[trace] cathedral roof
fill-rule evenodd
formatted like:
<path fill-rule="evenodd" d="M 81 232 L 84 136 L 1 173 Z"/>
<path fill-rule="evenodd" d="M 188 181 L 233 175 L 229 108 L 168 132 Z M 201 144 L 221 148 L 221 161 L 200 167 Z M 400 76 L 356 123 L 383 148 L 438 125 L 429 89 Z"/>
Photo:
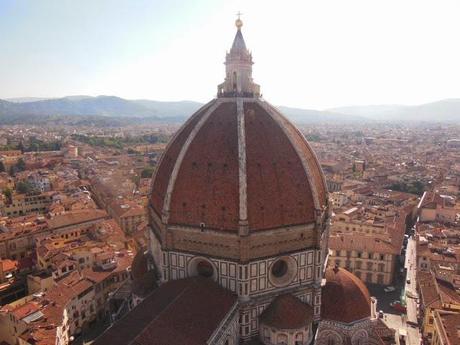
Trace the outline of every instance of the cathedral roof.
<path fill-rule="evenodd" d="M 363 282 L 353 274 L 342 268 L 335 267 L 327 269 L 325 273 L 326 283 L 322 290 L 321 317 L 323 319 L 346 323 L 350 323 L 370 317 L 371 313 L 371 304 L 369 291 Z"/>
<path fill-rule="evenodd" d="M 205 344 L 237 302 L 237 298 L 234 294 L 218 285 L 210 279 L 196 277 L 192 278 L 171 281 L 162 285 L 149 295 L 146 299 L 112 327 L 95 340 L 95 345 L 128 345 L 132 344 L 139 345 L 153 345 L 176 344 L 201 345 Z"/>
<path fill-rule="evenodd" d="M 162 157 L 153 180 L 151 199 L 151 204 L 158 216 L 164 215 L 164 221 L 170 225 L 185 225 L 199 228 L 201 223 L 207 229 L 237 233 L 242 222 L 247 222 L 249 233 L 287 226 L 315 223 L 315 209 L 320 210 L 326 205 L 326 187 L 318 160 L 304 137 L 276 108 L 259 99 L 242 99 L 239 111 L 237 98 L 220 98 L 210 102 L 192 116 L 171 141 Z"/>
<path fill-rule="evenodd" d="M 313 308 L 309 305 L 302 302 L 296 297 L 290 294 L 285 294 L 276 297 L 268 307 L 263 312 L 260 317 L 261 322 L 267 326 L 279 329 L 299 329 L 310 325 L 313 319 Z"/>

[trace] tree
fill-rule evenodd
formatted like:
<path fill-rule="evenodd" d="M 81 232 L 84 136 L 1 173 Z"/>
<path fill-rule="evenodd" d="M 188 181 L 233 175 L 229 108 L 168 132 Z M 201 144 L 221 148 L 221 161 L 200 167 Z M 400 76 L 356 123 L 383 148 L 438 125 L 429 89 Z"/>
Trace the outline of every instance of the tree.
<path fill-rule="evenodd" d="M 141 174 L 141 178 L 151 178 L 153 173 L 154 168 L 146 168 L 142 170 Z"/>
<path fill-rule="evenodd" d="M 23 154 L 25 150 L 23 142 L 21 141 L 18 146 L 18 150 L 22 150 L 21 151 Z"/>
<path fill-rule="evenodd" d="M 12 193 L 11 189 L 7 188 L 6 187 L 3 191 L 3 193 L 5 197 L 6 198 L 8 203 L 11 204 L 12 202 Z"/>
<path fill-rule="evenodd" d="M 33 187 L 29 182 L 25 181 L 21 181 L 17 183 L 16 188 L 17 192 L 21 193 L 22 194 L 27 194 L 33 191 Z"/>
<path fill-rule="evenodd" d="M 20 171 L 19 172 L 26 170 L 26 164 L 24 160 L 22 159 L 24 158 L 20 158 L 16 164 L 15 167 L 16 167 L 16 171 Z"/>
<path fill-rule="evenodd" d="M 10 166 L 9 170 L 9 174 L 10 176 L 14 176 L 16 174 L 17 170 L 15 166 Z"/>
<path fill-rule="evenodd" d="M 6 170 L 6 169 L 3 162 L 1 160 L 0 162 L 0 173 L 3 172 L 7 171 Z"/>

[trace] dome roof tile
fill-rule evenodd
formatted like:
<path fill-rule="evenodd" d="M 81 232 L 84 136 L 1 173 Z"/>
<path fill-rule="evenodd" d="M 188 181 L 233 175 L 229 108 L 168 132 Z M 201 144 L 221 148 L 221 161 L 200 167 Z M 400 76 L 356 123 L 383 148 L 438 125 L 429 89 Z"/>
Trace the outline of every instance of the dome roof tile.
<path fill-rule="evenodd" d="M 184 225 L 198 228 L 202 223 L 209 229 L 230 232 L 237 232 L 242 223 L 247 225 L 249 232 L 265 230 L 288 226 L 315 223 L 315 209 L 322 210 L 326 205 L 326 188 L 320 166 L 311 148 L 301 133 L 272 106 L 258 99 L 242 99 L 242 110 L 239 114 L 237 103 L 239 98 L 221 98 L 212 101 L 192 117 L 172 140 L 168 146 L 154 176 L 152 188 L 151 203 L 153 209 L 163 220 L 167 225 Z"/>
<path fill-rule="evenodd" d="M 356 276 L 343 268 L 327 268 L 325 273 L 326 283 L 322 290 L 321 318 L 324 319 L 346 323 L 350 323 L 370 317 L 371 313 L 371 308 L 370 295 L 368 290 L 364 283 Z"/>

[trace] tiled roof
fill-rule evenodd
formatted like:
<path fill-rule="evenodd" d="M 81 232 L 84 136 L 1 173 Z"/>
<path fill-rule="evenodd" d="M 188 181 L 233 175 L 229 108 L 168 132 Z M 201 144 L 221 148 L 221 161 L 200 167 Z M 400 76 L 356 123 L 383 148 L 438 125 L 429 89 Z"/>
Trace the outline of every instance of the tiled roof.
<path fill-rule="evenodd" d="M 371 309 L 370 295 L 368 290 L 362 281 L 354 275 L 343 268 L 337 268 L 328 268 L 325 273 L 326 283 L 322 290 L 321 318 L 329 320 L 336 321 L 345 323 L 349 323 L 370 317 Z"/>
<path fill-rule="evenodd" d="M 442 332 L 441 337 L 446 340 L 449 345 L 460 345 L 460 314 L 450 313 L 443 313 L 439 312 L 439 318 L 441 322 Z"/>
<path fill-rule="evenodd" d="M 352 233 L 350 234 L 346 234 L 334 235 L 330 236 L 329 241 L 329 248 L 336 250 L 356 250 L 361 251 L 394 254 L 394 255 L 399 254 L 400 248 L 392 245 L 388 240 L 374 236 L 367 235 L 357 236 Z"/>
<path fill-rule="evenodd" d="M 161 286 L 151 294 L 146 299 L 123 318 L 109 329 L 95 341 L 95 345 L 158 345 L 173 344 L 204 345 L 238 300 L 235 295 L 208 279 L 198 277 L 171 281 Z"/>
<path fill-rule="evenodd" d="M 261 322 L 270 327 L 281 329 L 298 329 L 307 327 L 313 321 L 313 308 L 309 305 L 304 303 L 297 298 L 290 294 L 285 294 L 276 297 L 268 307 L 263 312 L 260 317 Z"/>
<path fill-rule="evenodd" d="M 441 308 L 441 303 L 440 296 L 437 289 L 436 284 L 436 280 L 433 274 L 429 273 L 417 278 L 418 280 L 421 299 L 421 303 L 426 309 L 427 307 L 434 308 Z"/>
<path fill-rule="evenodd" d="M 49 228 L 53 229 L 54 228 L 58 228 L 70 225 L 82 223 L 91 221 L 99 219 L 103 219 L 107 217 L 107 213 L 103 210 L 95 209 L 87 209 L 83 210 L 79 210 L 71 211 L 61 215 L 58 215 L 48 220 L 47 220 Z"/>
<path fill-rule="evenodd" d="M 3 272 L 6 272 L 16 270 L 18 266 L 18 262 L 13 260 L 7 259 L 2 259 L 4 260 L 0 260 L 0 264 Z"/>
<path fill-rule="evenodd" d="M 28 315 L 29 315 L 39 310 L 40 310 L 40 306 L 37 303 L 33 302 L 29 302 L 20 306 L 12 311 L 13 314 L 17 320 L 20 320 Z"/>
<path fill-rule="evenodd" d="M 159 164 L 152 183 L 151 205 L 157 214 L 161 217 L 164 206 L 168 206 L 166 195 L 170 195 L 169 214 L 168 224 L 199 227 L 202 222 L 210 229 L 235 232 L 239 229 L 240 202 L 244 202 L 247 207 L 247 219 L 250 232 L 261 231 L 289 225 L 309 224 L 315 221 L 315 199 L 319 208 L 326 206 L 326 189 L 321 168 L 311 148 L 301 133 L 273 107 L 266 102 L 256 101 L 243 101 L 244 127 L 239 128 L 236 101 L 225 101 L 220 104 L 212 101 L 194 115 L 190 119 L 170 142 Z M 241 183 L 242 163 L 238 153 L 245 149 L 245 181 Z M 208 117 L 206 110 L 212 106 L 216 107 Z M 238 133 L 239 129 L 244 133 L 244 144 Z M 166 193 L 169 185 L 170 194 Z"/>
<path fill-rule="evenodd" d="M 438 279 L 436 282 L 437 284 L 441 299 L 442 303 L 449 304 L 455 304 L 460 306 L 460 294 L 458 293 L 453 285 L 447 282 Z"/>

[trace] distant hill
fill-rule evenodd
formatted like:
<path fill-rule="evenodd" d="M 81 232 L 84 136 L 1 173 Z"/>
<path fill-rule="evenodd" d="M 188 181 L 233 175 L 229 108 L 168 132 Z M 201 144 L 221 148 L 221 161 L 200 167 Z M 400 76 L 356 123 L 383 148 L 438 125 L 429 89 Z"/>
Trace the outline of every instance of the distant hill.
<path fill-rule="evenodd" d="M 6 101 L 16 103 L 20 103 L 33 102 L 37 101 L 46 100 L 50 98 L 31 97 L 20 97 L 18 98 L 13 98 L 5 99 Z"/>
<path fill-rule="evenodd" d="M 11 123 L 11 119 L 29 121 L 39 121 L 37 117 L 49 119 L 57 119 L 61 117 L 66 117 L 90 116 L 94 118 L 103 117 L 100 121 L 105 122 L 104 118 L 118 118 L 122 123 L 127 122 L 122 119 L 130 119 L 134 121 L 155 121 L 182 122 L 203 105 L 197 102 L 189 101 L 165 102 L 144 99 L 136 100 L 128 100 L 113 96 L 101 96 L 93 97 L 84 95 L 49 99 L 21 98 L 10 100 L 0 100 L 0 123 Z M 378 121 L 407 121 L 412 122 L 416 121 L 433 122 L 460 122 L 460 99 L 447 99 L 436 102 L 414 106 L 388 105 L 341 107 L 322 111 L 281 106 L 278 108 L 291 120 L 298 123 Z"/>
<path fill-rule="evenodd" d="M 280 106 L 277 108 L 287 117 L 292 121 L 298 123 L 311 123 L 334 122 L 347 122 L 370 121 L 364 117 L 353 115 L 346 115 L 339 113 L 335 113 L 331 111 L 322 111 L 306 109 L 295 108 Z"/>
<path fill-rule="evenodd" d="M 159 117 L 187 117 L 192 114 L 204 104 L 198 102 L 190 101 L 185 101 L 167 102 L 163 101 L 143 100 L 134 100 L 135 103 L 143 106 L 156 112 Z"/>
<path fill-rule="evenodd" d="M 136 119 L 136 122 L 139 118 L 152 119 L 158 119 L 176 121 L 183 121 L 201 107 L 202 103 L 187 101 L 167 102 L 141 99 L 139 100 L 128 100 L 112 96 L 100 96 L 96 97 L 84 96 L 69 96 L 62 98 L 56 98 L 37 100 L 30 98 L 14 99 L 14 102 L 6 101 L 1 101 L 0 108 L 0 116 L 13 115 L 17 117 L 38 116 L 43 116 L 56 118 L 56 116 L 102 116 L 107 117 L 130 118 Z M 303 123 L 334 121 L 351 121 L 358 120 L 362 122 L 363 118 L 356 116 L 347 116 L 327 111 L 322 111 L 284 107 L 280 107 L 280 110 L 293 121 Z"/>
<path fill-rule="evenodd" d="M 359 106 L 336 108 L 329 109 L 329 111 L 346 115 L 357 115 L 365 117 L 369 119 L 381 121 L 403 121 L 412 122 L 416 121 L 429 122 L 460 122 L 460 99 L 447 99 L 415 106 L 391 105 Z"/>
<path fill-rule="evenodd" d="M 188 101 L 178 102 L 162 102 L 143 100 L 128 100 L 113 96 L 100 96 L 96 97 L 84 96 L 70 96 L 68 97 L 39 100 L 33 101 L 32 98 L 15 99 L 14 102 L 8 101 L 1 101 L 0 106 L 0 116 L 6 116 L 10 115 L 23 116 L 51 115 L 70 116 L 97 116 L 118 117 L 141 118 L 169 118 L 174 119 L 181 118 L 185 119 L 201 106 L 200 103 Z"/>

